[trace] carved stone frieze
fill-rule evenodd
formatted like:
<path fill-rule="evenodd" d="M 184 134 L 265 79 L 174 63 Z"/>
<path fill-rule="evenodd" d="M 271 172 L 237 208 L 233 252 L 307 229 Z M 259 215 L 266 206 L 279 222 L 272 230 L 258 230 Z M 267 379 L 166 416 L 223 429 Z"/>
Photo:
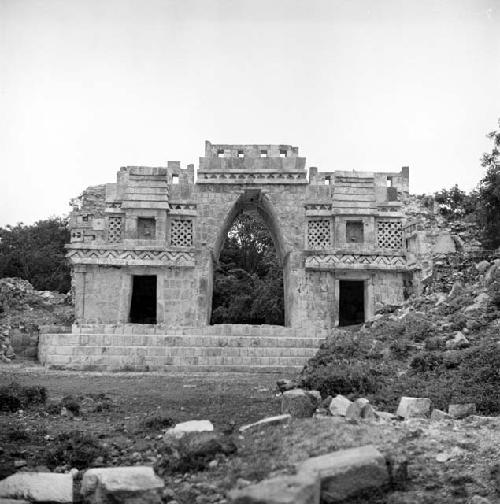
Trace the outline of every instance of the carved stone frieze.
<path fill-rule="evenodd" d="M 166 266 L 189 267 L 194 267 L 194 255 L 192 252 L 160 250 L 131 250 L 95 249 L 76 249 L 68 251 L 67 256 L 73 265 L 82 264 L 94 265 L 125 266 L 141 265 L 142 266 Z"/>
<path fill-rule="evenodd" d="M 353 254 L 316 254 L 306 257 L 305 263 L 306 269 L 319 269 L 323 270 L 342 269 L 397 269 L 397 270 L 406 269 L 406 257 L 397 255 L 381 255 L 371 254 L 367 255 Z"/>

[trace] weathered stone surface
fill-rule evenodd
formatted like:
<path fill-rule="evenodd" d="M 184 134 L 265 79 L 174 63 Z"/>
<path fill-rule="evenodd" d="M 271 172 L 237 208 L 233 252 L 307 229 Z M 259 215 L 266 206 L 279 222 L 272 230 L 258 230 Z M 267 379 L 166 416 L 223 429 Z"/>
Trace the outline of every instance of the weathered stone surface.
<path fill-rule="evenodd" d="M 235 504 L 319 504 L 320 500 L 320 484 L 318 475 L 314 473 L 308 472 L 299 474 L 292 476 L 281 476 L 259 482 L 241 489 L 232 490 L 229 494 L 231 501 Z"/>
<path fill-rule="evenodd" d="M 110 504 L 117 501 L 122 502 L 128 502 L 136 504 L 156 504 L 161 502 L 161 498 L 159 490 L 164 487 L 163 480 L 155 475 L 152 467 L 142 466 L 132 466 L 130 467 L 118 467 L 89 469 L 83 475 L 80 492 L 87 502 L 94 504 Z"/>
<path fill-rule="evenodd" d="M 322 502 L 331 503 L 339 502 L 368 489 L 382 487 L 390 481 L 385 458 L 374 446 L 369 445 L 356 448 L 341 450 L 322 456 L 310 458 L 297 466 L 300 472 L 311 472 L 319 474 L 321 485 L 321 496 Z"/>
<path fill-rule="evenodd" d="M 375 419 L 375 413 L 368 400 L 364 398 L 357 399 L 348 406 L 346 410 L 346 418 L 353 419 Z"/>
<path fill-rule="evenodd" d="M 115 182 L 87 192 L 74 202 L 70 222 L 71 243 L 67 246 L 67 256 L 72 268 L 76 318 L 74 333 L 63 341 L 44 329 L 40 338 L 39 352 L 41 363 L 76 368 L 95 365 L 97 369 L 193 369 L 222 371 L 271 369 L 287 372 L 303 367 L 323 338 L 343 319 L 355 324 L 373 316 L 376 304 L 400 306 L 405 298 L 403 277 L 408 270 L 403 229 L 410 172 L 406 166 L 398 173 L 335 171 L 321 174 L 316 168 L 306 169 L 306 159 L 299 156 L 298 148 L 290 145 L 214 145 L 207 141 L 196 177 L 194 164 L 182 169 L 179 162 L 168 162 L 166 167 L 129 166 L 121 168 Z M 287 261 L 287 278 L 283 299 L 287 327 L 210 325 L 214 263 L 224 245 L 222 238 L 241 212 L 262 214 L 272 235 L 279 261 Z M 354 313 L 339 308 L 340 293 L 335 290 L 336 271 L 365 273 L 368 268 L 371 272 L 371 283 L 351 295 L 365 300 L 365 308 Z M 138 267 L 147 269 L 147 275 L 157 277 L 155 315 L 147 316 L 141 311 L 131 314 L 134 284 L 130 279 Z M 225 345 L 222 338 L 213 345 L 195 340 L 209 329 L 210 336 L 231 337 L 232 343 Z M 137 324 L 134 344 L 122 337 L 130 327 Z M 270 341 L 280 333 L 285 333 L 287 341 Z M 244 345 L 237 345 L 235 339 L 244 335 Z M 102 325 L 107 326 L 102 334 L 95 331 Z M 166 345 L 164 335 L 175 336 Z"/>
<path fill-rule="evenodd" d="M 463 404 L 450 404 L 448 410 L 448 414 L 452 417 L 456 419 L 461 419 L 476 413 L 476 407 L 475 403 L 467 403 Z"/>
<path fill-rule="evenodd" d="M 431 400 L 427 398 L 422 398 L 402 397 L 398 406 L 396 413 L 396 415 L 405 419 L 412 418 L 427 417 L 430 415 L 431 407 Z"/>
<path fill-rule="evenodd" d="M 167 430 L 166 435 L 171 436 L 177 437 L 181 437 L 187 433 L 196 432 L 212 432 L 214 429 L 213 424 L 208 420 L 193 420 L 177 424 L 174 427 Z"/>
<path fill-rule="evenodd" d="M 18 472 L 8 477 L 0 482 L 0 497 L 4 498 L 21 499 L 25 499 L 34 502 L 43 502 L 66 503 L 72 502 L 73 498 L 73 479 L 71 474 L 46 473 L 38 472 L 34 473 L 26 472 Z"/>
<path fill-rule="evenodd" d="M 282 393 L 281 412 L 283 414 L 289 413 L 292 417 L 297 417 L 301 418 L 312 417 L 313 414 L 316 408 L 316 404 L 307 392 L 301 389 L 295 389 Z"/>
<path fill-rule="evenodd" d="M 464 348 L 466 348 L 471 345 L 469 341 L 461 331 L 457 331 L 453 339 L 446 341 L 446 348 L 450 350 L 454 350 Z"/>
<path fill-rule="evenodd" d="M 453 419 L 450 415 L 443 411 L 438 409 L 433 409 L 430 417 L 431 421 L 439 421 Z"/>
<path fill-rule="evenodd" d="M 490 263 L 488 261 L 484 260 L 476 264 L 476 269 L 479 273 L 483 273 L 490 267 Z"/>
<path fill-rule="evenodd" d="M 290 414 L 277 415 L 279 416 L 267 417 L 262 419 L 254 423 L 244 425 L 239 428 L 239 431 L 243 433 L 243 432 L 250 431 L 258 429 L 269 426 L 284 424 L 289 422 L 291 418 Z"/>
<path fill-rule="evenodd" d="M 348 407 L 353 403 L 349 399 L 342 395 L 339 394 L 332 399 L 329 406 L 330 413 L 334 416 L 346 416 Z"/>

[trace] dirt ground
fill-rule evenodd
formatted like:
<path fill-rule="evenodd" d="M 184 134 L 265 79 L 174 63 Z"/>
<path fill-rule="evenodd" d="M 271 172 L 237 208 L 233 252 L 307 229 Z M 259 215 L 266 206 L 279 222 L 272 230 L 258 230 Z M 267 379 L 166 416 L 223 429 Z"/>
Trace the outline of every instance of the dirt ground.
<path fill-rule="evenodd" d="M 29 361 L 23 364 L 0 365 L 0 384 L 6 384 L 13 380 L 23 385 L 40 385 L 47 388 L 49 399 L 60 399 L 65 395 L 105 394 L 113 400 L 115 407 L 110 411 L 112 421 L 140 415 L 153 414 L 159 410 L 179 422 L 195 419 L 207 419 L 212 421 L 217 428 L 231 421 L 235 422 L 237 426 L 257 420 L 265 416 L 279 414 L 280 402 L 275 394 L 276 382 L 281 376 L 275 373 L 232 373 L 228 374 L 212 373 L 167 373 L 169 374 L 130 372 L 85 372 L 48 370 Z M 93 418 L 92 422 L 99 422 L 100 418 Z"/>
<path fill-rule="evenodd" d="M 271 475 L 292 472 L 295 464 L 309 457 L 348 447 L 374 444 L 383 454 L 398 462 L 407 461 L 408 478 L 398 478 L 398 486 L 386 493 L 358 501 L 382 504 L 430 504 L 434 503 L 495 504 L 500 502 L 500 418 L 472 417 L 459 421 L 434 422 L 419 420 L 378 423 L 331 418 L 294 419 L 290 424 L 263 429 L 240 436 L 231 423 L 237 426 L 279 413 L 281 400 L 275 395 L 276 374 L 212 374 L 99 373 L 44 370 L 39 365 L 0 365 L 0 385 L 14 380 L 23 385 L 42 385 L 48 389 L 47 404 L 0 415 L 0 478 L 17 470 L 43 470 L 68 471 L 72 466 L 63 463 L 56 467 L 50 466 L 46 455 L 57 446 L 59 434 L 77 431 L 92 434 L 106 449 L 105 459 L 97 457 L 90 465 L 98 466 L 146 464 L 154 465 L 165 456 L 164 425 L 145 426 L 145 421 L 160 414 L 177 422 L 194 419 L 209 419 L 237 445 L 237 452 L 229 456 L 217 455 L 207 469 L 163 474 L 166 486 L 163 502 L 173 504 L 228 504 L 227 492 L 235 486 L 243 486 Z M 61 414 L 61 409 L 50 410 L 51 403 L 68 395 L 78 397 L 82 410 L 77 416 Z"/>

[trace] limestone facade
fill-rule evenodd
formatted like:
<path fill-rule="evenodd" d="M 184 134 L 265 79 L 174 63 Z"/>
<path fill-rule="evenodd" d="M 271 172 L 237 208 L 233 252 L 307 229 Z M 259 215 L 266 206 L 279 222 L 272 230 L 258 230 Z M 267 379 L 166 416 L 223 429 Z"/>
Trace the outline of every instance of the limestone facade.
<path fill-rule="evenodd" d="M 340 299 L 345 282 L 358 281 L 363 297 L 363 319 L 369 318 L 379 304 L 401 304 L 408 273 L 405 248 L 403 203 L 408 195 L 409 171 L 405 166 L 400 172 L 322 172 L 310 167 L 308 177 L 305 158 L 298 155 L 298 148 L 287 145 L 216 145 L 206 142 L 205 155 L 200 158 L 196 182 L 193 164 L 182 170 L 179 162 L 169 162 L 165 168 L 125 167 L 120 169 L 116 183 L 107 184 L 102 192 L 102 201 L 95 197 L 90 208 L 84 200 L 75 206 L 70 218 L 71 242 L 68 246 L 68 257 L 72 266 L 77 324 L 126 324 L 131 322 L 130 317 L 134 276 L 156 277 L 156 318 L 148 321 L 167 328 L 182 327 L 203 327 L 209 325 L 212 303 L 213 271 L 227 232 L 238 214 L 247 210 L 257 211 L 271 231 L 284 272 L 285 325 L 289 327 L 330 329 L 342 323 Z"/>

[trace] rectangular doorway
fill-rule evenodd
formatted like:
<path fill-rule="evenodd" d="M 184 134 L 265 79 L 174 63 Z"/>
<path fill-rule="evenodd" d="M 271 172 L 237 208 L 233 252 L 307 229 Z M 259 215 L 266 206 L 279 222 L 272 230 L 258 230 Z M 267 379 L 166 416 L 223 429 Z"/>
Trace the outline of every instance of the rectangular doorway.
<path fill-rule="evenodd" d="M 346 326 L 365 323 L 365 302 L 364 281 L 339 280 L 339 326 Z"/>
<path fill-rule="evenodd" d="M 130 315 L 129 319 L 130 323 L 141 324 L 157 324 L 157 275 L 149 275 L 147 276 L 133 276 L 132 292 L 130 310 Z"/>

